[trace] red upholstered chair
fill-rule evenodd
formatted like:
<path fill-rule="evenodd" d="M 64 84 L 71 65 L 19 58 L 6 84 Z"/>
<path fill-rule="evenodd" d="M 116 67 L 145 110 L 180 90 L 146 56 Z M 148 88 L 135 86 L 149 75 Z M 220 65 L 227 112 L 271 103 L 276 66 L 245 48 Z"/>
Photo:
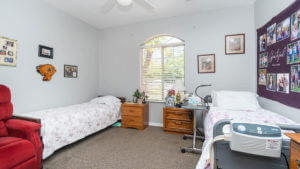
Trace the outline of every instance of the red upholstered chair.
<path fill-rule="evenodd" d="M 15 119 L 11 119 L 13 111 L 13 106 L 11 102 L 11 95 L 10 90 L 6 86 L 0 85 L 0 169 L 41 169 L 42 148 L 42 144 L 38 132 L 41 126 L 40 124 L 21 120 Z"/>

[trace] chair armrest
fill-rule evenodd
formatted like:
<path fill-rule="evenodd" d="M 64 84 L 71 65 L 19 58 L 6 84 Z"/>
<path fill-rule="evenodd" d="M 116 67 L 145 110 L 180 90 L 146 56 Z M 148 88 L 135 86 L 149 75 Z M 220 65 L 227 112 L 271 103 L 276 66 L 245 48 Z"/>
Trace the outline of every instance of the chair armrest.
<path fill-rule="evenodd" d="M 28 140 L 29 141 L 34 145 L 36 153 L 38 164 L 38 166 L 42 166 L 41 165 L 43 146 L 39 133 L 40 127 L 41 129 L 41 124 L 36 123 L 28 121 L 16 119 L 8 119 L 5 124 L 7 128 L 9 136 L 16 137 Z"/>
<path fill-rule="evenodd" d="M 34 132 L 38 132 L 40 130 L 41 126 L 40 124 L 23 120 L 14 119 L 10 119 L 8 120 L 7 120 L 5 124 L 7 128 L 9 131 L 9 133 L 12 132 L 16 131 L 21 132 L 25 134 L 26 133 L 28 134 Z"/>

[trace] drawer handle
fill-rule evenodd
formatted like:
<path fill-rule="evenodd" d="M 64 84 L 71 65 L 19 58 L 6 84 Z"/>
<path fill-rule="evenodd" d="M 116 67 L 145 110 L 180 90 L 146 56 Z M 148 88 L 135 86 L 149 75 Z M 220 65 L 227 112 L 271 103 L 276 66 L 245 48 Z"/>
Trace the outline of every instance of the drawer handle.
<path fill-rule="evenodd" d="M 297 162 L 298 167 L 300 167 L 300 160 L 298 159 L 296 159 L 296 164 Z"/>
<path fill-rule="evenodd" d="M 177 121 L 175 122 L 177 125 L 181 125 L 182 123 Z"/>
<path fill-rule="evenodd" d="M 135 112 L 133 110 L 129 110 L 129 112 Z"/>

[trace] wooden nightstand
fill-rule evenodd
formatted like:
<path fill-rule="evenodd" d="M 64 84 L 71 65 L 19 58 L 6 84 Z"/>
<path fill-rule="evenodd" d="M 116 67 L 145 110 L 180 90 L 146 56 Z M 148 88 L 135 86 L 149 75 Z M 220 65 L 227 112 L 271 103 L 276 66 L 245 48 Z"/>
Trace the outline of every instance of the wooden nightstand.
<path fill-rule="evenodd" d="M 290 169 L 300 169 L 300 133 L 283 133 L 286 135 L 291 138 L 290 147 Z"/>
<path fill-rule="evenodd" d="M 124 104 L 123 102 L 121 109 L 121 113 L 122 117 L 121 122 L 122 120 L 122 128 L 135 128 L 139 130 L 143 130 L 148 126 L 149 116 L 149 105 L 148 103 L 144 104 L 125 103 Z"/>
<path fill-rule="evenodd" d="M 194 112 L 193 110 L 177 108 L 172 108 L 166 107 L 164 108 L 163 123 L 163 129 L 168 133 L 181 134 L 179 135 L 188 134 L 193 134 L 194 128 Z"/>

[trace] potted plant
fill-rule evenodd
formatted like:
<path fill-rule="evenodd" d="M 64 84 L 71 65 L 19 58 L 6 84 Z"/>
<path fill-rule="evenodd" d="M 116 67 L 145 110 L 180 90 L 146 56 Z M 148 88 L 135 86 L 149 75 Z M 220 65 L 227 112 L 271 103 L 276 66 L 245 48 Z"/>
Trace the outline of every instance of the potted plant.
<path fill-rule="evenodd" d="M 141 99 L 142 95 L 139 91 L 138 89 L 134 92 L 133 97 L 133 102 L 135 103 L 142 104 L 142 97 Z"/>

